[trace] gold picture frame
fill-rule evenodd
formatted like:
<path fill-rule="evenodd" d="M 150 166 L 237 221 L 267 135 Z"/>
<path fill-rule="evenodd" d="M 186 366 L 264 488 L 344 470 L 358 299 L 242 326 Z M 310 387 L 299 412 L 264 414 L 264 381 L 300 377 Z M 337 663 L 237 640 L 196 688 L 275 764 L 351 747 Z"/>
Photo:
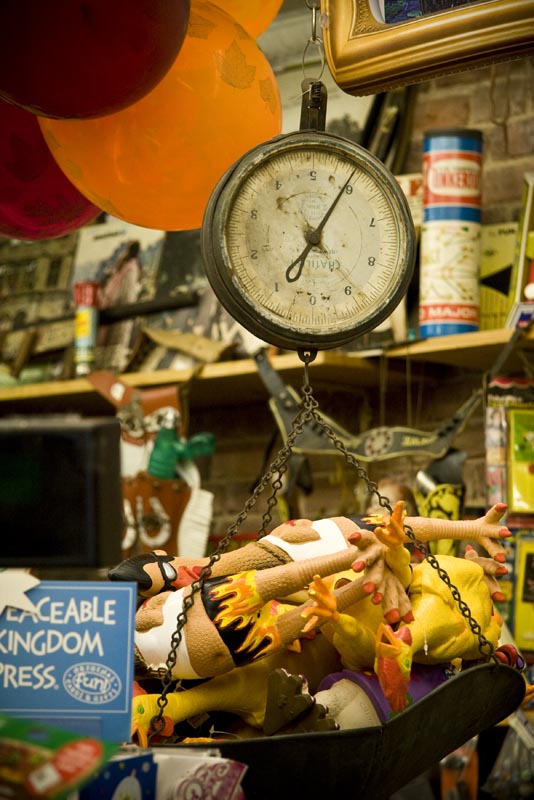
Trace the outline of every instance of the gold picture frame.
<path fill-rule="evenodd" d="M 534 52 L 534 18 L 532 0 L 483 0 L 390 24 L 378 21 L 378 0 L 321 0 L 321 8 L 325 57 L 335 82 L 344 91 L 353 95 L 377 94 L 400 86 L 413 84 L 436 77 L 501 61 L 523 57 Z"/>

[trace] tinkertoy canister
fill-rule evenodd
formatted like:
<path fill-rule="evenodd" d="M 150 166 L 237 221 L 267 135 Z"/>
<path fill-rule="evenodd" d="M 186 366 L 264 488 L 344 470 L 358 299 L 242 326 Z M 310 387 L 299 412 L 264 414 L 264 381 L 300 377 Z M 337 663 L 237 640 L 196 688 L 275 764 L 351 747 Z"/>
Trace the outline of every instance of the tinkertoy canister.
<path fill-rule="evenodd" d="M 420 247 L 419 329 L 422 338 L 477 331 L 479 327 L 479 289 L 481 214 L 482 138 L 481 131 L 464 129 L 426 131 L 423 146 L 423 218 Z"/>
<path fill-rule="evenodd" d="M 98 301 L 99 283 L 90 281 L 76 282 L 73 287 L 75 310 L 74 359 L 76 376 L 82 376 L 91 372 L 94 368 L 99 316 Z"/>

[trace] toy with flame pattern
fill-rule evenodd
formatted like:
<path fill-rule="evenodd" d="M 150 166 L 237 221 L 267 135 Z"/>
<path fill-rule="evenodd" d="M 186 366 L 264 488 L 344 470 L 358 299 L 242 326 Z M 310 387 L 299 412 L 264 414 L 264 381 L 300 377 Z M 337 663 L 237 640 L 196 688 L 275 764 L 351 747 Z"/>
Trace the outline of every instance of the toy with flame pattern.
<path fill-rule="evenodd" d="M 159 594 L 144 601 L 136 613 L 135 643 L 137 660 L 149 673 L 160 674 L 165 667 L 177 618 L 183 609 L 186 598 L 190 597 L 194 600 L 188 611 L 181 641 L 177 649 L 172 675 L 173 679 L 198 679 L 216 676 L 289 646 L 303 634 L 302 606 L 294 606 L 280 601 L 285 597 L 299 591 L 311 582 L 316 574 L 327 576 L 350 568 L 358 555 L 358 548 L 352 545 L 336 553 L 290 563 L 264 570 L 248 570 L 232 575 L 206 579 L 198 593 L 193 595 L 189 587 Z M 350 584 L 352 602 L 362 599 L 370 590 L 363 578 Z"/>
<path fill-rule="evenodd" d="M 393 627 L 402 622 L 410 627 L 412 652 L 402 652 L 407 666 L 420 651 L 434 663 L 448 662 L 453 658 L 478 658 L 478 650 L 449 591 L 429 564 L 411 566 L 405 546 L 403 503 L 396 505 L 392 516 L 381 515 L 374 533 L 360 530 L 352 521 L 340 517 L 340 527 L 332 520 L 287 522 L 271 533 L 295 558 L 300 545 L 322 541 L 316 529 L 337 527 L 345 546 L 336 552 L 279 565 L 206 579 L 189 610 L 172 675 L 174 679 L 213 677 L 208 682 L 170 696 L 167 710 L 173 723 L 205 711 L 232 710 L 256 726 L 261 719 L 265 693 L 257 690 L 275 664 L 283 663 L 293 642 L 320 627 L 324 635 L 316 638 L 323 648 L 328 640 L 341 652 L 343 662 L 363 669 L 376 669 L 397 708 L 403 705 L 403 684 L 386 678 L 387 668 L 398 663 L 398 645 L 408 646 L 407 635 L 396 636 Z M 457 585 L 488 639 L 497 644 L 501 622 L 493 612 L 492 597 L 498 597 L 497 575 L 507 572 L 500 559 L 502 549 L 497 541 L 511 534 L 499 521 L 507 507 L 500 503 L 479 520 L 449 525 L 438 519 L 425 520 L 424 540 L 455 535 L 484 543 L 494 558 L 482 558 L 473 551 L 467 560 L 450 557 L 447 567 Z M 149 597 L 138 610 L 136 624 L 136 647 L 138 660 L 149 673 L 161 674 L 166 662 L 176 618 L 189 591 L 188 587 Z M 157 710 L 157 695 L 142 695 L 134 701 L 133 732 L 142 741 Z M 310 585 L 312 598 L 297 606 L 285 601 L 287 596 Z M 252 703 L 246 675 L 255 675 L 257 704 Z M 435 575 L 418 578 L 418 567 Z M 303 650 L 312 652 L 316 642 L 308 642 Z M 305 657 L 298 672 L 307 674 Z M 332 660 L 332 648 L 325 649 Z"/>

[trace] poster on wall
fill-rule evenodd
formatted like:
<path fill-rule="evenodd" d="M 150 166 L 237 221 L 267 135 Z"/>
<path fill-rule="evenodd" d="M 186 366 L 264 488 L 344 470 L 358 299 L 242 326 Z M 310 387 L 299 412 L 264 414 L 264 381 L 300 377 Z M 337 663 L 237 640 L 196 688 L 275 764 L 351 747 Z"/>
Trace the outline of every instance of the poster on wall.
<path fill-rule="evenodd" d="M 509 465 L 508 475 L 509 479 L 508 497 L 509 509 L 511 513 L 534 514 L 534 409 L 508 409 L 509 443 L 508 461 Z"/>
<path fill-rule="evenodd" d="M 99 284 L 99 308 L 104 309 L 122 307 L 154 299 L 156 292 L 157 275 L 166 232 L 141 227 L 110 217 L 106 222 L 84 228 L 79 233 L 74 262 L 72 285 L 79 282 L 95 282 Z M 98 337 L 95 357 L 97 369 L 125 370 L 142 323 L 140 318 L 134 316 L 99 326 Z"/>
<path fill-rule="evenodd" d="M 62 317 L 68 313 L 71 307 L 70 285 L 73 257 L 76 245 L 76 235 L 71 235 L 42 242 L 27 242 L 8 240 L 0 241 L 0 332 L 16 330 L 33 323 L 40 324 L 49 320 Z"/>
<path fill-rule="evenodd" d="M 2 385 L 12 385 L 17 382 L 35 382 L 39 380 L 49 380 L 61 374 L 61 352 L 72 343 L 73 334 L 72 323 L 69 317 L 72 313 L 71 280 L 77 233 L 45 241 L 31 242 L 6 239 L 0 241 L 0 329 L 1 343 L 0 352 L 3 369 L 0 375 Z M 23 355 L 27 341 L 31 342 L 27 351 L 28 355 L 40 355 L 40 360 L 27 370 Z M 20 360 L 19 369 L 15 366 Z"/>

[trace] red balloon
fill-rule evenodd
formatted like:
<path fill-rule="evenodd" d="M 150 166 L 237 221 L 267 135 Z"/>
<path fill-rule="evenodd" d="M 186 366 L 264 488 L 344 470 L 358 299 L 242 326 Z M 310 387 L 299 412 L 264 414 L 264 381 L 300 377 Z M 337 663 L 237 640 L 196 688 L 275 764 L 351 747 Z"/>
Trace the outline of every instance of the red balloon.
<path fill-rule="evenodd" d="M 139 226 L 164 230 L 186 230 L 200 227 L 204 210 L 212 189 L 224 171 L 250 148 L 281 132 L 281 103 L 275 76 L 268 61 L 258 45 L 234 19 L 211 3 L 193 0 L 188 31 L 183 48 L 170 71 L 155 89 L 138 102 L 119 112 L 92 120 L 56 120 L 40 118 L 39 123 L 47 144 L 60 167 L 76 187 L 95 204 L 112 215 Z"/>
<path fill-rule="evenodd" d="M 12 238 L 35 240 L 52 238 L 70 233 L 96 218 L 101 211 L 75 188 L 58 166 L 45 142 L 36 116 L 26 111 L 0 100 L 0 234 Z"/>
<path fill-rule="evenodd" d="M 15 0 L 0 3 L 0 29 L 2 33 L 2 45 L 0 49 L 0 97 L 42 116 L 56 118 L 84 118 L 104 115 L 124 108 L 140 99 L 157 85 L 175 61 L 185 37 L 189 16 L 189 0 Z"/>

